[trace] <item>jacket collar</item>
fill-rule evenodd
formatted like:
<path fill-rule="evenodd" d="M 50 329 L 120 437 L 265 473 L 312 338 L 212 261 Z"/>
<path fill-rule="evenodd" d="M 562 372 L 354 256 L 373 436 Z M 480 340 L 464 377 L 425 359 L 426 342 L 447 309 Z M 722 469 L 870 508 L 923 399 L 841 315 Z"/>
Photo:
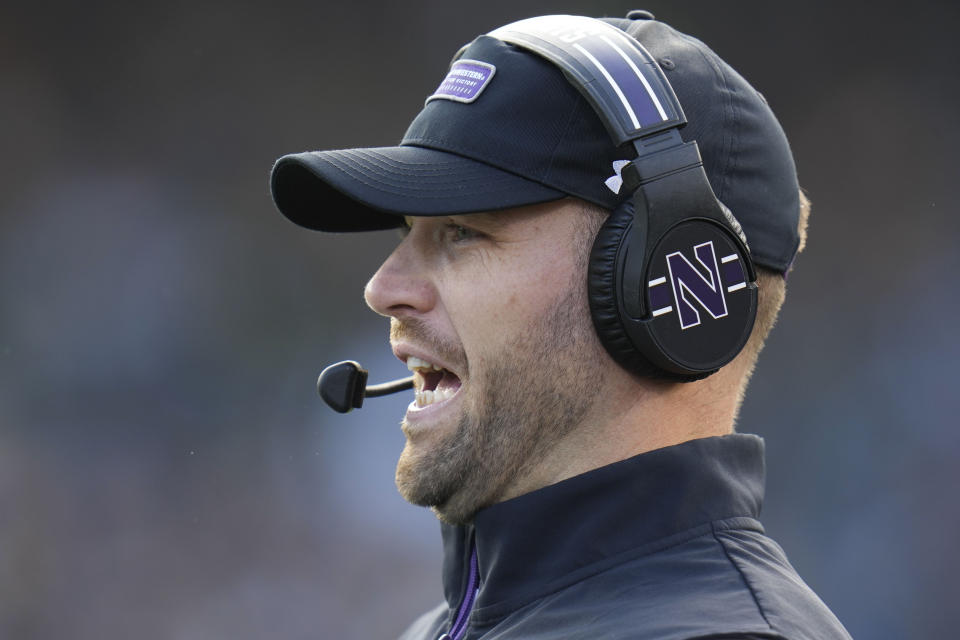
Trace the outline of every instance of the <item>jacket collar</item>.
<path fill-rule="evenodd" d="M 475 543 L 479 561 L 480 585 L 475 607 L 490 613 L 506 612 L 631 557 L 651 552 L 708 530 L 711 522 L 733 518 L 757 518 L 762 505 L 764 477 L 763 440 L 757 436 L 739 434 L 701 439 L 644 453 L 478 511 L 473 525 L 458 526 L 442 525 L 444 548 L 444 594 L 451 608 L 455 608 L 463 595 L 470 552 Z M 746 524 L 762 531 L 758 522 L 751 520 Z"/>

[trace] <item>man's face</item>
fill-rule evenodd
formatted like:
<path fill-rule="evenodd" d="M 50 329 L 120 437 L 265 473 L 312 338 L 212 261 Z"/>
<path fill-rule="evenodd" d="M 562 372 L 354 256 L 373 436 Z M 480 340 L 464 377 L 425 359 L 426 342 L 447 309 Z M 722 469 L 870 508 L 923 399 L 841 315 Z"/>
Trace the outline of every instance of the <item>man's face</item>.
<path fill-rule="evenodd" d="M 607 360 L 594 333 L 586 299 L 586 264 L 593 227 L 579 201 L 568 200 L 499 212 L 458 216 L 408 219 L 409 233 L 369 282 L 365 291 L 368 304 L 379 313 L 391 317 L 391 343 L 395 354 L 415 372 L 415 396 L 401 425 L 407 440 L 397 468 L 397 486 L 408 501 L 432 507 L 443 520 L 456 523 L 469 521 L 478 509 L 555 481 L 556 469 L 570 453 L 569 438 L 602 399 Z"/>

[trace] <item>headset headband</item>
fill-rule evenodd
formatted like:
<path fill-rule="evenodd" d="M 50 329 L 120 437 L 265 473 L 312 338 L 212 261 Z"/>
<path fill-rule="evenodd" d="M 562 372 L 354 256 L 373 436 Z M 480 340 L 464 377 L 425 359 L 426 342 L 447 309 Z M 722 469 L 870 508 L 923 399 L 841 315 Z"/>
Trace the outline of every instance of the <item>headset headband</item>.
<path fill-rule="evenodd" d="M 578 16 L 558 15 L 536 17 L 515 22 L 490 32 L 490 36 L 527 49 L 547 59 L 560 68 L 593 107 L 617 145 L 634 142 L 640 156 L 664 149 L 659 144 L 655 150 L 637 141 L 686 124 L 686 119 L 673 90 L 653 56 L 636 40 L 614 26 L 592 18 Z"/>

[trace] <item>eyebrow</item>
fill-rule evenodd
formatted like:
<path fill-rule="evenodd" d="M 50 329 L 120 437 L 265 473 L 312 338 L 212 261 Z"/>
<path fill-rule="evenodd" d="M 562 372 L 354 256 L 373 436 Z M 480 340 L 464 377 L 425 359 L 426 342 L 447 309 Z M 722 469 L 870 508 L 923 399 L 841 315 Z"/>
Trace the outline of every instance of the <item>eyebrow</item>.
<path fill-rule="evenodd" d="M 468 224 L 472 221 L 480 226 L 490 230 L 500 230 L 508 226 L 516 220 L 507 215 L 497 215 L 501 212 L 480 212 L 476 213 L 450 214 L 443 216 L 403 216 L 403 223 L 408 229 L 412 227 L 413 221 L 418 218 L 439 219 L 445 218 L 454 222 Z"/>
<path fill-rule="evenodd" d="M 449 216 L 451 220 L 467 223 L 474 221 L 480 226 L 492 231 L 499 231 L 515 222 L 516 218 L 502 212 L 484 212 L 480 213 L 454 214 Z"/>

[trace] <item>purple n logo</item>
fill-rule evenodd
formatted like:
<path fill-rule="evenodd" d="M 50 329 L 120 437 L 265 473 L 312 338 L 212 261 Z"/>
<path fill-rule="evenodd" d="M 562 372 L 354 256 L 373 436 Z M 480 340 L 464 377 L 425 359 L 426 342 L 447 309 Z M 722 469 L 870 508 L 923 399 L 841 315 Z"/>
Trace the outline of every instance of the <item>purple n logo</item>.
<path fill-rule="evenodd" d="M 696 326 L 701 323 L 700 314 L 694 302 L 705 310 L 715 319 L 727 316 L 728 312 L 713 243 L 709 241 L 695 246 L 694 250 L 697 260 L 706 271 L 706 275 L 698 269 L 679 251 L 668 254 L 666 257 L 674 299 L 683 330 Z"/>

